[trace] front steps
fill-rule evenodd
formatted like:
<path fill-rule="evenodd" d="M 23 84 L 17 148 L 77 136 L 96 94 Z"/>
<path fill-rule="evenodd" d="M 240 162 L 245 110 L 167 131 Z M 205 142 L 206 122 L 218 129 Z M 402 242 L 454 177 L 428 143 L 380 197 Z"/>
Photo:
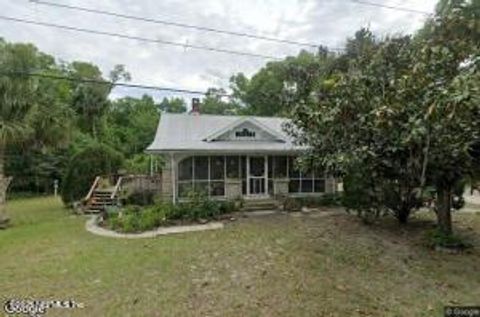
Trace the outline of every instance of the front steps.
<path fill-rule="evenodd" d="M 114 191 L 113 189 L 95 189 L 91 197 L 87 202 L 85 206 L 84 211 L 86 213 L 92 214 L 99 213 L 105 210 L 106 208 L 116 206 L 117 204 L 116 200 L 111 198 Z"/>
<path fill-rule="evenodd" d="M 264 198 L 266 199 L 248 199 L 244 200 L 244 203 L 242 208 L 240 209 L 243 211 L 249 212 L 250 211 L 254 211 L 273 210 L 277 210 L 278 208 L 278 202 L 274 200 L 269 198 Z"/>

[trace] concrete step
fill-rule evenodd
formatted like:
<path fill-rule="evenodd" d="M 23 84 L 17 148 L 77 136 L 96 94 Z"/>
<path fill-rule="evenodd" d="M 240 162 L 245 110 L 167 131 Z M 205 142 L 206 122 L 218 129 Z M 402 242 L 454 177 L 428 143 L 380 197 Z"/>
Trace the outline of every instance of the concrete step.
<path fill-rule="evenodd" d="M 275 200 L 267 199 L 263 199 L 261 200 L 248 200 L 244 201 L 244 206 L 243 204 L 242 210 L 247 211 L 268 210 L 276 210 L 277 208 L 277 203 Z"/>

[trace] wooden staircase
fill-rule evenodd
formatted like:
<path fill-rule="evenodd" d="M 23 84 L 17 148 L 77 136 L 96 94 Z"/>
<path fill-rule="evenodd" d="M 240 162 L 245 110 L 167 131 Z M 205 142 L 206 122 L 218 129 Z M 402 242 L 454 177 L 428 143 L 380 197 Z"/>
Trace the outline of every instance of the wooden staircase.
<path fill-rule="evenodd" d="M 82 201 L 81 208 L 83 213 L 97 213 L 105 211 L 106 208 L 113 206 L 119 206 L 120 196 L 129 190 L 142 192 L 147 191 L 161 193 L 161 188 L 162 180 L 161 175 L 125 175 L 114 179 L 110 176 L 104 176 L 103 178 L 99 176 L 96 177 L 87 195 Z M 116 185 L 105 188 L 101 186 L 102 180 L 108 180 L 108 184 L 114 184 Z"/>
<path fill-rule="evenodd" d="M 93 214 L 103 212 L 106 208 L 111 207 L 118 206 L 118 192 L 122 181 L 122 177 L 119 178 L 115 187 L 107 188 L 99 188 L 101 177 L 97 176 L 89 192 L 83 201 L 84 203 L 82 208 L 84 213 Z"/>
<path fill-rule="evenodd" d="M 113 189 L 103 189 L 101 190 L 95 190 L 92 196 L 87 204 L 86 203 L 85 213 L 98 213 L 104 211 L 108 207 L 117 206 L 117 200 L 114 198 L 112 198 L 113 194 Z"/>
<path fill-rule="evenodd" d="M 253 199 L 245 200 L 242 209 L 242 211 L 247 211 L 245 212 L 251 211 L 272 210 L 277 210 L 278 208 L 278 203 L 276 200 L 269 198 L 266 198 L 262 199 Z"/>

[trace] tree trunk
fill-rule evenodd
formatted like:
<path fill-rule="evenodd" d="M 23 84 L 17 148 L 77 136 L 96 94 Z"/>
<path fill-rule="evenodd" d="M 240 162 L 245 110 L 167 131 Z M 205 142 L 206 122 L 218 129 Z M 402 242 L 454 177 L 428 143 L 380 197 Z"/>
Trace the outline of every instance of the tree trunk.
<path fill-rule="evenodd" d="M 399 210 L 397 218 L 400 224 L 407 224 L 410 212 L 411 211 L 407 208 L 401 208 L 403 209 Z"/>
<path fill-rule="evenodd" d="M 438 207 L 437 208 L 437 221 L 439 230 L 444 234 L 448 235 L 452 234 L 452 228 L 451 209 L 452 193 L 450 187 L 439 188 L 437 195 L 438 195 L 437 200 Z"/>
<path fill-rule="evenodd" d="M 6 177 L 4 170 L 5 154 L 4 149 L 1 145 L 0 148 L 0 229 L 1 229 L 5 228 L 8 224 L 9 220 L 8 216 L 6 214 L 6 195 L 8 187 L 10 183 L 11 179 L 10 177 Z"/>

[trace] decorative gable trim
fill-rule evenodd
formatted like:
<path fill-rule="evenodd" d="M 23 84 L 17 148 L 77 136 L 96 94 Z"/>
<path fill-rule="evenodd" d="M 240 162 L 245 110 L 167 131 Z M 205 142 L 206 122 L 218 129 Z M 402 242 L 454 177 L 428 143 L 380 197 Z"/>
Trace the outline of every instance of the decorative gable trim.
<path fill-rule="evenodd" d="M 255 127 L 260 131 L 269 136 L 269 140 L 273 142 L 278 142 L 285 143 L 286 141 L 282 135 L 266 126 L 254 118 L 246 117 L 247 118 L 242 118 L 211 134 L 202 140 L 208 142 L 212 142 L 219 141 L 219 138 L 224 135 L 231 131 L 235 130 L 243 125 L 247 125 L 249 124 Z M 255 141 L 257 136 L 256 132 L 245 127 L 240 130 L 235 132 L 235 136 L 236 140 L 241 141 Z M 234 140 L 228 140 L 231 141 L 236 141 Z"/>

